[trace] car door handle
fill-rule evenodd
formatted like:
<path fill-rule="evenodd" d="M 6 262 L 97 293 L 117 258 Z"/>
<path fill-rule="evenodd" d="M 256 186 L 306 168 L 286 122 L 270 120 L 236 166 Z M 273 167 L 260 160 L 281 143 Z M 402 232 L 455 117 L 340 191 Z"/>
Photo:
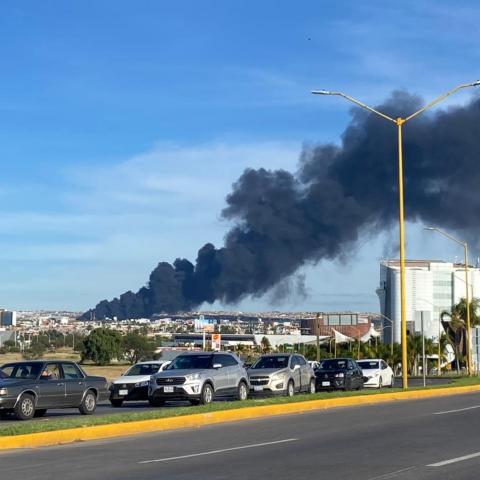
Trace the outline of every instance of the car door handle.
<path fill-rule="evenodd" d="M 57 386 L 63 386 L 66 384 L 62 382 L 59 383 L 57 383 Z"/>

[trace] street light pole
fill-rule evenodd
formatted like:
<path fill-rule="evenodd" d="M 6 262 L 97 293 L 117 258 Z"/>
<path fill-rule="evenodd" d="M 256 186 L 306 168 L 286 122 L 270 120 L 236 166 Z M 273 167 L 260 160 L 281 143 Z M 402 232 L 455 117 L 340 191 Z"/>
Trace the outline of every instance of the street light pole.
<path fill-rule="evenodd" d="M 466 326 L 467 336 L 466 340 L 467 346 L 467 367 L 468 375 L 472 376 L 473 372 L 472 366 L 471 343 L 471 333 L 470 326 L 471 328 L 470 307 L 470 296 L 468 280 L 469 273 L 468 260 L 468 243 L 465 241 L 461 241 L 457 239 L 451 235 L 441 230 L 436 227 L 425 227 L 425 229 L 430 231 L 434 231 L 438 233 L 460 245 L 464 248 L 464 262 L 465 284 L 466 320 Z"/>
<path fill-rule="evenodd" d="M 320 324 L 319 319 L 319 315 L 317 312 L 316 317 L 316 361 L 319 362 L 320 360 L 320 343 L 319 336 Z"/>
<path fill-rule="evenodd" d="M 393 359 L 394 343 L 394 324 L 393 320 L 386 316 L 380 313 L 372 313 L 368 315 L 377 316 L 379 316 L 384 319 L 390 322 L 391 336 L 391 343 L 390 341 L 391 347 L 391 355 Z M 384 327 L 380 330 L 384 330 L 385 327 Z"/>
<path fill-rule="evenodd" d="M 438 97 L 420 109 L 405 118 L 399 117 L 395 119 L 341 92 L 322 90 L 311 91 L 312 94 L 321 95 L 328 95 L 339 96 L 393 123 L 397 126 L 398 145 L 398 177 L 399 199 L 399 229 L 400 251 L 400 280 L 401 312 L 401 335 L 402 357 L 402 384 L 404 389 L 408 389 L 408 375 L 406 326 L 405 275 L 404 236 L 404 208 L 403 185 L 403 161 L 402 128 L 403 124 L 442 101 L 459 90 L 465 88 L 479 86 L 480 80 L 471 83 L 459 85 Z"/>

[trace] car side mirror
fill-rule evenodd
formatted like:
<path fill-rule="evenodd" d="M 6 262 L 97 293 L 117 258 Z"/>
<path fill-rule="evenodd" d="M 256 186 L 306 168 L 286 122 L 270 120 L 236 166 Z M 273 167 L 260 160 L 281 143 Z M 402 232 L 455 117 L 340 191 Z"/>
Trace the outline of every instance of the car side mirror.
<path fill-rule="evenodd" d="M 213 366 L 214 369 L 218 369 L 222 368 L 222 364 L 220 363 L 214 363 Z"/>
<path fill-rule="evenodd" d="M 295 365 L 293 370 L 295 371 L 300 369 L 300 365 L 297 364 Z"/>

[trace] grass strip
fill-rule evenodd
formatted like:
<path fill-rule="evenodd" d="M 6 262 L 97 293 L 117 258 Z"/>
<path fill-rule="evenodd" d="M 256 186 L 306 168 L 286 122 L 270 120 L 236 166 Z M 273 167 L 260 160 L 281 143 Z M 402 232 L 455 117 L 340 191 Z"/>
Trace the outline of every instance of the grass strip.
<path fill-rule="evenodd" d="M 161 407 L 157 409 L 139 412 L 130 412 L 93 416 L 78 416 L 67 418 L 26 422 L 20 422 L 2 427 L 0 422 L 0 437 L 52 431 L 118 423 L 174 417 L 203 413 L 257 406 L 271 405 L 302 402 L 306 401 L 337 398 L 361 395 L 376 395 L 389 392 L 401 392 L 401 388 L 379 390 L 375 389 L 366 389 L 362 391 L 354 391 L 348 392 L 338 391 L 296 395 L 290 398 L 286 397 L 271 397 L 247 400 L 242 402 L 236 401 L 220 401 L 204 406 Z M 446 384 L 432 385 L 425 387 L 412 387 L 408 390 L 427 390 L 480 384 L 480 377 L 460 377 L 450 379 L 452 383 Z"/>

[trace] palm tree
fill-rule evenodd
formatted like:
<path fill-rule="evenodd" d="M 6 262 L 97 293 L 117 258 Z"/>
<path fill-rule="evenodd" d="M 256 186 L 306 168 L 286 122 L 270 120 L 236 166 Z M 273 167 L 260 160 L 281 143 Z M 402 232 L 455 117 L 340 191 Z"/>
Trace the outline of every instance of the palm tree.
<path fill-rule="evenodd" d="M 449 342 L 454 350 L 456 359 L 457 373 L 460 373 L 460 364 L 463 363 L 466 353 L 466 312 L 467 314 L 466 302 L 463 297 L 458 304 L 453 305 L 450 311 L 443 311 L 440 316 L 441 321 Z M 480 318 L 478 312 L 480 305 L 480 299 L 474 297 L 470 302 L 470 320 L 471 326 L 476 326 L 480 324 Z"/>

